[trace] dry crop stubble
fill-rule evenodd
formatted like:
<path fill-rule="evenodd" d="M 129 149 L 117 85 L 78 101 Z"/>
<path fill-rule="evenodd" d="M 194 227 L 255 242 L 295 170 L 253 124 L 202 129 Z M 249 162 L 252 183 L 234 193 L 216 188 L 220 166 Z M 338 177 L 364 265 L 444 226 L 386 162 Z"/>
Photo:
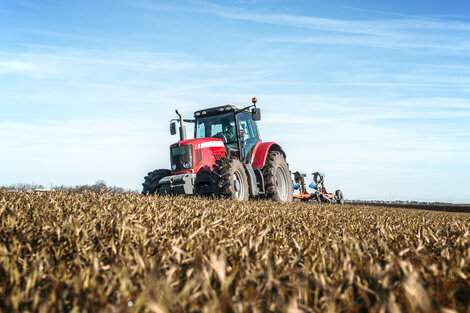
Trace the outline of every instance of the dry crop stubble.
<path fill-rule="evenodd" d="M 34 193 L 0 190 L 0 275 L 1 311 L 78 312 L 188 312 L 263 312 L 378 311 L 401 312 L 456 311 L 469 313 L 470 285 L 470 214 L 423 211 L 375 206 L 324 205 L 300 203 L 285 204 L 268 201 L 250 201 L 238 202 L 185 197 L 157 197 L 128 194 L 58 192 Z"/>

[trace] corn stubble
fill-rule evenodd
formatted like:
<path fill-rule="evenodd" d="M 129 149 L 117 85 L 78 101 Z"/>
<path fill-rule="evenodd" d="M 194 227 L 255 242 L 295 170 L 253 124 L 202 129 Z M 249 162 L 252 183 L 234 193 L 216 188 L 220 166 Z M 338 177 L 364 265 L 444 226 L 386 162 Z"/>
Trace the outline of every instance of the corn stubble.
<path fill-rule="evenodd" d="M 55 192 L 37 194 L 24 192 L 16 193 L 0 190 L 0 311 L 47 312 L 317 312 L 361 311 L 396 312 L 469 312 L 470 286 L 470 214 L 423 211 L 365 206 L 344 206 L 297 203 L 283 204 L 267 201 L 238 202 L 182 197 L 160 197 L 126 194 Z"/>

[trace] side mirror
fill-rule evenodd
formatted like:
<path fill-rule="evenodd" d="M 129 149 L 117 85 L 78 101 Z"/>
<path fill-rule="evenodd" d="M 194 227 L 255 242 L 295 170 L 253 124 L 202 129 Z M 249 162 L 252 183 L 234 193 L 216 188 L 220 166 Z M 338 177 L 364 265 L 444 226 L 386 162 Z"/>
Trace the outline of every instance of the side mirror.
<path fill-rule="evenodd" d="M 175 122 L 171 122 L 170 125 L 170 133 L 171 135 L 175 135 L 176 133 L 176 124 Z"/>
<path fill-rule="evenodd" d="M 259 108 L 253 108 L 252 111 L 252 118 L 254 121 L 258 121 L 261 120 L 261 113 Z"/>

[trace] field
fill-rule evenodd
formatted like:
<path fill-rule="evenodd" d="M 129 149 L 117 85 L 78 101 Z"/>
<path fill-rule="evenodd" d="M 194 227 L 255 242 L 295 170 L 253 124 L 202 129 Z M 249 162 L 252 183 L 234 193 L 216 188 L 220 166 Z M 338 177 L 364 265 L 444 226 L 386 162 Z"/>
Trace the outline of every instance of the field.
<path fill-rule="evenodd" d="M 469 312 L 470 286 L 470 214 L 373 206 L 325 205 L 299 203 L 281 204 L 268 201 L 237 202 L 181 197 L 154 197 L 131 194 L 50 192 L 38 193 L 0 191 L 0 311 L 45 312 L 336 312 L 346 311 L 409 312 Z"/>

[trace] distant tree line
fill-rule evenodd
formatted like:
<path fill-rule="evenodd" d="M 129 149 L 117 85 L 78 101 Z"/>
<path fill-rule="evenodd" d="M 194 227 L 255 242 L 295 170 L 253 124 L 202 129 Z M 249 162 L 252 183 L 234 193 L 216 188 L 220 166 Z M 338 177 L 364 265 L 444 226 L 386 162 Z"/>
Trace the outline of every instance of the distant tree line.
<path fill-rule="evenodd" d="M 11 191 L 19 191 L 30 190 L 41 189 L 45 189 L 43 185 L 32 183 L 33 184 L 23 183 L 19 183 L 15 184 L 12 184 L 7 186 L 5 185 L 0 187 L 7 189 Z"/>
<path fill-rule="evenodd" d="M 47 188 L 40 184 L 30 183 L 32 184 L 24 183 L 19 183 L 6 186 L 0 186 L 0 188 L 6 188 L 7 190 L 14 191 L 45 190 L 64 190 L 80 192 L 88 191 L 97 192 L 101 192 L 122 193 L 131 191 L 133 190 L 127 190 L 121 187 L 115 186 L 107 186 L 106 181 L 100 180 L 91 185 L 84 185 L 68 186 L 64 185 L 56 186 L 52 186 Z"/>

